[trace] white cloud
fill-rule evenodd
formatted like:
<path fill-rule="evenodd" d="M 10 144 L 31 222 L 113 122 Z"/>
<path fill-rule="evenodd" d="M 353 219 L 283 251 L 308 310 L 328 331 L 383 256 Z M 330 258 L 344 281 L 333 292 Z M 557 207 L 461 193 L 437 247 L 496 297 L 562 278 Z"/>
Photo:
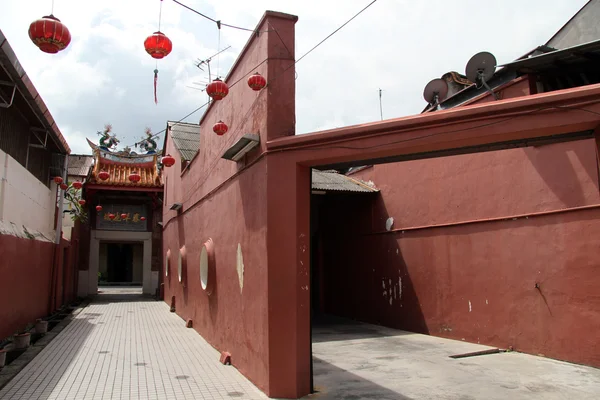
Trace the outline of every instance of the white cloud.
<path fill-rule="evenodd" d="M 420 112 L 425 106 L 421 91 L 428 81 L 452 70 L 463 73 L 465 64 L 472 55 L 483 50 L 492 51 L 501 63 L 510 61 L 550 38 L 587 0 L 533 0 L 526 2 L 515 0 L 487 3 L 484 9 L 479 1 L 469 0 L 451 2 L 443 1 L 380 0 L 297 65 L 297 132 L 301 133 L 379 120 L 378 88 L 382 88 L 384 118 L 392 118 Z M 164 128 L 166 120 L 180 118 L 206 101 L 205 93 L 186 87 L 207 77 L 192 64 L 194 59 L 208 57 L 217 52 L 219 35 L 216 25 L 168 0 L 163 0 L 162 29 L 172 40 L 174 45 L 172 54 L 157 63 L 144 52 L 142 40 L 157 29 L 159 0 L 107 0 L 101 1 L 57 0 L 54 14 L 68 26 L 73 36 L 73 41 L 67 50 L 52 56 L 40 52 L 29 40 L 26 29 L 33 20 L 49 13 L 50 0 L 31 0 L 24 2 L 0 1 L 0 25 L 20 60 L 44 99 L 75 152 L 88 152 L 85 136 L 96 141 L 95 132 L 109 121 L 121 137 L 123 146 L 140 139 L 147 125 L 157 132 Z M 296 28 L 296 58 L 300 56 L 367 4 L 369 0 L 324 1 L 320 0 L 256 0 L 252 2 L 237 0 L 181 0 L 186 4 L 224 22 L 253 29 L 266 8 L 300 16 Z M 224 27 L 221 31 L 221 48 L 231 44 L 232 49 L 220 56 L 221 75 L 226 75 L 228 69 L 247 40 L 250 33 Z M 153 69 L 159 64 L 158 105 L 154 104 L 152 91 Z M 198 120 L 199 113 L 187 120 Z"/>

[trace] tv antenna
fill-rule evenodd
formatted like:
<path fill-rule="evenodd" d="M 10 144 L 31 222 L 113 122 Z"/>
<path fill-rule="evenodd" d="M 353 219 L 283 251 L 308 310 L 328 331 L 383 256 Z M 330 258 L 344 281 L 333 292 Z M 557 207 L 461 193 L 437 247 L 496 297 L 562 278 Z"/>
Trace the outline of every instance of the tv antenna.
<path fill-rule="evenodd" d="M 486 52 L 480 52 L 472 57 L 467 64 L 466 69 L 466 78 L 475 83 L 477 88 L 484 86 L 493 96 L 495 100 L 499 100 L 497 96 L 487 83 L 491 79 L 495 72 L 496 68 L 496 59 L 493 54 Z"/>
<path fill-rule="evenodd" d="M 203 66 L 206 65 L 208 68 L 209 78 L 210 82 L 212 79 L 210 67 L 210 62 L 213 60 L 211 59 L 231 48 L 231 46 L 227 46 L 227 47 L 208 58 L 203 60 L 198 58 L 194 63 L 195 66 L 199 69 L 204 72 Z"/>
<path fill-rule="evenodd" d="M 430 81 L 426 86 L 423 93 L 423 96 L 430 106 L 435 107 L 442 101 L 445 99 L 448 93 L 448 84 L 444 79 L 438 78 Z"/>
<path fill-rule="evenodd" d="M 379 89 L 379 98 L 380 112 L 380 116 L 381 120 L 383 120 L 382 105 L 382 91 L 383 91 L 380 87 Z"/>

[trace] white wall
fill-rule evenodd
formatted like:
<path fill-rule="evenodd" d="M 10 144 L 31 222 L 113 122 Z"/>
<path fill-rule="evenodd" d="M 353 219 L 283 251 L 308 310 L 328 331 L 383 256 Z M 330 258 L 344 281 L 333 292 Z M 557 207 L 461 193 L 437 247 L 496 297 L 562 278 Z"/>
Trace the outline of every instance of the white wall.
<path fill-rule="evenodd" d="M 50 189 L 43 184 L 12 157 L 0 150 L 0 220 L 13 223 L 20 227 L 24 225 L 29 232 L 37 231 L 53 241 L 55 233 L 54 224 L 56 185 L 52 182 Z"/>

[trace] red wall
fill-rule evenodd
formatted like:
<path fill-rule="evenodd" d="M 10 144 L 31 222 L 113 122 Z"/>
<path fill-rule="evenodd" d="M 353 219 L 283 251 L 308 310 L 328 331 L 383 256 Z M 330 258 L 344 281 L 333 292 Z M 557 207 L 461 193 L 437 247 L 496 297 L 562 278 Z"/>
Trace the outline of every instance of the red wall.
<path fill-rule="evenodd" d="M 598 178 L 593 140 L 538 147 L 374 166 L 351 176 L 374 181 L 382 195 L 366 205 L 363 197 L 342 201 L 330 200 L 327 205 L 328 230 L 325 235 L 326 257 L 326 308 L 331 312 L 393 327 L 506 348 L 512 346 L 517 350 L 600 367 L 600 349 L 591 333 L 600 330 L 600 301 L 597 294 L 600 272 L 600 253 L 596 250 L 600 231 L 600 209 L 595 208 L 503 221 L 461 223 L 471 221 L 599 205 Z M 395 232 L 385 232 L 385 220 L 393 216 Z M 432 224 L 450 224 L 441 228 Z"/>
<path fill-rule="evenodd" d="M 9 235 L 0 235 L 0 276 L 2 280 L 0 295 L 0 339 L 12 335 L 19 329 L 23 329 L 29 323 L 33 322 L 38 318 L 48 315 L 50 296 L 51 271 L 54 254 L 54 243 L 19 238 Z"/>
<path fill-rule="evenodd" d="M 267 394 L 276 397 L 297 393 L 296 389 L 271 376 L 280 365 L 270 362 L 272 336 L 269 330 L 269 308 L 267 242 L 267 162 L 259 150 L 254 150 L 238 163 L 220 158 L 222 154 L 242 136 L 248 133 L 259 134 L 263 151 L 267 141 L 276 137 L 294 134 L 295 91 L 294 52 L 294 25 L 297 17 L 268 11 L 258 25 L 261 34 L 252 36 L 226 80 L 231 87 L 228 97 L 211 105 L 201 120 L 200 151 L 182 175 L 179 153 L 168 137 L 165 150 L 177 159 L 175 165 L 164 170 L 163 253 L 171 252 L 169 275 L 165 278 L 163 268 L 164 300 L 169 303 L 173 295 L 176 299 L 176 311 L 183 319 L 193 319 L 193 328 L 218 350 L 231 352 L 232 364 Z M 199 268 L 200 253 L 204 242 L 210 238 L 214 241 L 216 269 L 215 290 L 210 296 L 201 288 Z M 268 87 L 258 92 L 252 90 L 246 85 L 247 76 L 257 71 L 269 81 Z M 180 283 L 177 276 L 178 250 L 185 245 L 187 264 L 184 281 Z M 236 265 L 238 243 L 241 245 L 245 270 L 242 290 L 240 286 Z M 217 137 L 211 127 L 220 119 L 230 127 L 226 135 Z M 179 214 L 168 209 L 175 201 L 184 204 Z M 295 364 L 295 354 L 277 355 Z"/>
<path fill-rule="evenodd" d="M 24 328 L 38 318 L 45 317 L 65 304 L 70 303 L 76 299 L 77 285 L 77 241 L 71 242 L 62 239 L 60 246 L 50 242 L 20 238 L 10 235 L 0 235 L 0 276 L 2 280 L 0 295 L 0 339 L 5 338 Z M 53 251 L 56 246 L 58 251 Z"/>

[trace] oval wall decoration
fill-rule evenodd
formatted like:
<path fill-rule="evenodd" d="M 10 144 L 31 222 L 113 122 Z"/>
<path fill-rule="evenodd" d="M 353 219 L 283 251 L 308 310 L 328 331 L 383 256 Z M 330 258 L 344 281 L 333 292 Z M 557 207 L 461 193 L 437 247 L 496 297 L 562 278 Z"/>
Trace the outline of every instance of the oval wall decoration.
<path fill-rule="evenodd" d="M 210 237 L 204 244 L 201 251 L 200 258 L 200 279 L 202 288 L 209 296 L 213 293 L 215 285 L 215 272 L 214 249 L 214 242 Z"/>
<path fill-rule="evenodd" d="M 165 276 L 167 277 L 169 274 L 169 263 L 170 255 L 171 253 L 169 248 L 166 253 L 165 263 L 164 264 Z"/>
<path fill-rule="evenodd" d="M 186 261 L 186 250 L 185 245 L 180 248 L 179 252 L 178 263 L 178 278 L 180 283 L 183 283 L 183 277 Z"/>

